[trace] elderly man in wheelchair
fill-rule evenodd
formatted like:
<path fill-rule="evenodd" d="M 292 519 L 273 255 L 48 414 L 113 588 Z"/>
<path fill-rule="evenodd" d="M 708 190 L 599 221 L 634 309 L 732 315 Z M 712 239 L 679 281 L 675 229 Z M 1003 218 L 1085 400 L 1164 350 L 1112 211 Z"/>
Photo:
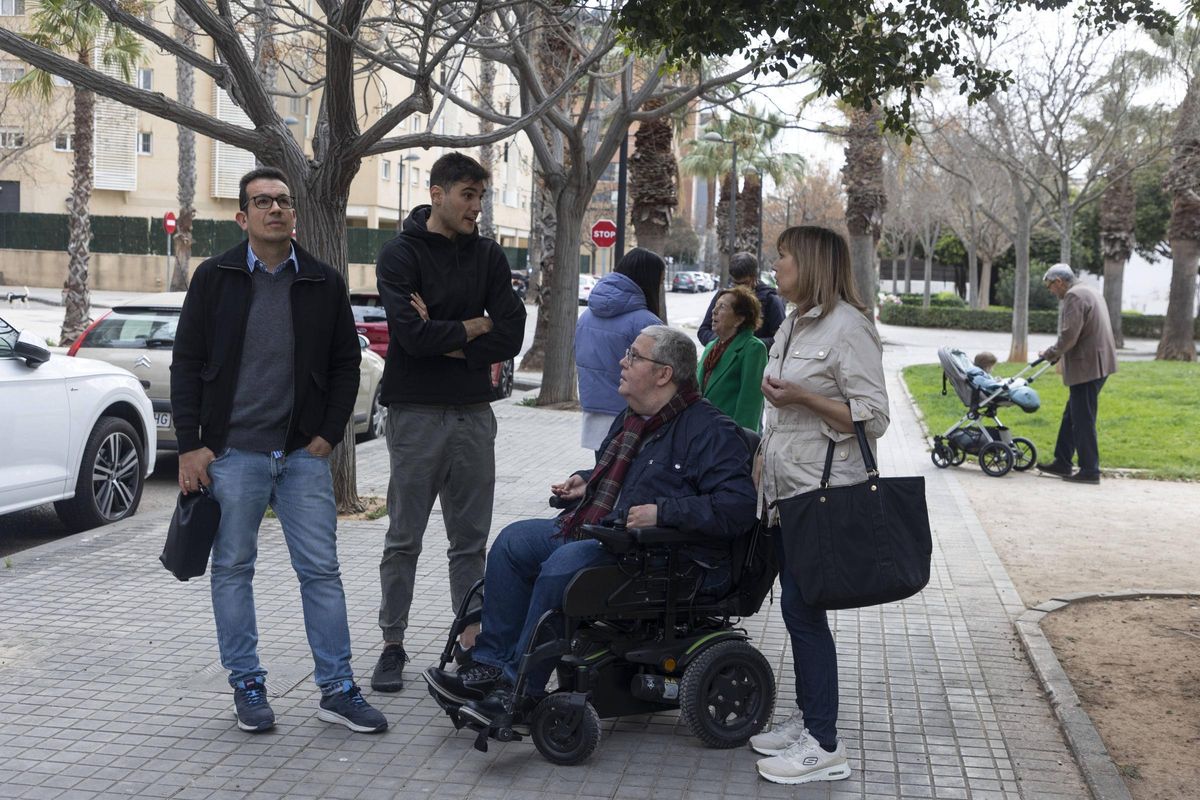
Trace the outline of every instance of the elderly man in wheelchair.
<path fill-rule="evenodd" d="M 738 747 L 762 729 L 772 712 L 776 688 L 769 664 L 730 619 L 755 613 L 776 577 L 771 547 L 759 543 L 751 462 L 756 436 L 742 430 L 695 392 L 696 348 L 686 334 L 662 325 L 645 328 L 622 359 L 620 390 L 630 406 L 614 423 L 594 467 L 551 487 L 551 504 L 566 509 L 557 519 L 522 520 L 503 529 L 488 555 L 485 578 L 462 603 L 439 664 L 423 673 L 432 694 L 457 726 L 477 731 L 476 747 L 485 751 L 488 737 L 508 742 L 529 732 L 542 755 L 557 763 L 574 764 L 588 757 L 599 742 L 599 719 L 678 708 L 690 730 L 711 747 Z M 481 619 L 482 627 L 468 665 L 449 671 L 458 632 Z M 557 671 L 557 688 L 546 696 L 546 685 Z M 472 601 L 480 589 L 485 593 L 481 612 Z"/>

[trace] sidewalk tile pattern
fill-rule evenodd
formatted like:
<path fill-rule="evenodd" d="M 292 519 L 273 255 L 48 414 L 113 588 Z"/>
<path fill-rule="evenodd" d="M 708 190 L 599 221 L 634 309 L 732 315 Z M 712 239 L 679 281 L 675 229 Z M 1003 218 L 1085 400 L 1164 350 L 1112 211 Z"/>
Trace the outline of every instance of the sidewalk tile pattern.
<path fill-rule="evenodd" d="M 296 584 L 276 520 L 263 521 L 256 585 L 260 646 L 279 726 L 269 734 L 251 735 L 235 729 L 231 697 L 219 668 L 206 578 L 178 584 L 156 562 L 167 520 L 144 517 L 21 556 L 0 578 L 0 798 L 177 798 L 184 800 L 303 798 L 520 798 L 889 798 L 1076 800 L 1088 794 L 1012 631 L 1012 620 L 1024 609 L 954 478 L 929 464 L 915 417 L 892 376 L 893 424 L 880 447 L 883 474 L 925 474 L 935 538 L 933 579 L 924 593 L 903 603 L 835 614 L 842 700 L 840 724 L 854 771 L 847 781 L 787 788 L 758 779 L 750 750 L 707 750 L 688 734 L 675 712 L 605 722 L 602 744 L 588 764 L 557 768 L 542 759 L 527 740 L 475 752 L 470 734 L 457 732 L 425 692 L 416 672 L 437 659 L 451 614 L 442 520 L 436 506 L 426 537 L 408 638 L 410 684 L 400 695 L 367 694 L 392 723 L 383 736 L 363 736 L 320 722 Z M 512 520 L 547 514 L 547 486 L 589 461 L 578 445 L 577 414 L 528 408 L 509 401 L 498 404 L 496 531 Z M 364 684 L 380 648 L 377 624 L 378 564 L 386 520 L 342 523 L 338 539 L 355 649 L 354 667 Z M 795 702 L 788 641 L 777 607 L 771 605 L 744 624 L 780 678 L 775 720 L 786 718 Z M 359 447 L 359 480 L 364 494 L 384 494 L 389 466 L 382 442 Z"/>

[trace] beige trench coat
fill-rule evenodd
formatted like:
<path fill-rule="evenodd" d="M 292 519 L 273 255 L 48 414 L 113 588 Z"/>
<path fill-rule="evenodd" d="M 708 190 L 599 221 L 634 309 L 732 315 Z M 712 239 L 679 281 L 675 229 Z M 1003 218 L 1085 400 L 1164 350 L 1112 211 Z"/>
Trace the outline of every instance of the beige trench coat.
<path fill-rule="evenodd" d="M 882 345 L 873 323 L 852 306 L 841 301 L 825 318 L 818 320 L 819 306 L 800 316 L 794 309 L 777 332 L 764 374 L 800 385 L 823 396 L 848 402 L 853 420 L 862 422 L 873 453 L 876 440 L 883 435 L 889 424 L 889 406 L 882 364 Z M 759 492 L 760 510 L 777 500 L 818 488 L 829 441 L 836 442 L 830 485 L 850 485 L 867 479 L 865 468 L 854 433 L 838 432 L 808 408 L 796 404 L 777 409 L 767 402 L 760 451 L 763 461 Z M 778 522 L 773 509 L 769 514 L 771 524 Z"/>

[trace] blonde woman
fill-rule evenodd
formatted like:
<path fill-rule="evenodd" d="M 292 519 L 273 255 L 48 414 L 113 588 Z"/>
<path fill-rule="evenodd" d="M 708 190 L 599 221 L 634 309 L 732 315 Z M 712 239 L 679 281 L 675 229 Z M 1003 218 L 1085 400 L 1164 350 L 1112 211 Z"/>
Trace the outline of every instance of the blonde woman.
<path fill-rule="evenodd" d="M 821 227 L 801 226 L 786 229 L 778 240 L 779 260 L 775 263 L 778 291 L 795 306 L 777 332 L 762 382 L 766 408 L 763 436 L 757 463 L 760 508 L 789 497 L 818 488 L 830 440 L 835 443 L 830 486 L 847 485 L 866 480 L 865 466 L 854 433 L 854 422 L 862 422 L 872 450 L 890 423 L 880 340 L 853 283 L 848 246 L 839 234 Z M 787 563 L 776 510 L 771 508 L 768 519 L 780 559 L 781 608 L 792 645 L 798 709 L 788 720 L 749 740 L 752 748 L 767 757 L 757 762 L 760 775 L 770 781 L 789 784 L 843 779 L 851 775 L 844 744 L 837 736 L 838 688 L 836 651 L 825 611 L 806 606 Z"/>

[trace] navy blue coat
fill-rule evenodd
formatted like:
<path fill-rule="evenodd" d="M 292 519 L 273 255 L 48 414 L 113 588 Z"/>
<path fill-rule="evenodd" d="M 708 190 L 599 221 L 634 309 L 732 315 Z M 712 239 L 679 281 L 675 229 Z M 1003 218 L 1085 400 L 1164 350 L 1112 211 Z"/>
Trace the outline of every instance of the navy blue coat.
<path fill-rule="evenodd" d="M 749 530 L 756 518 L 756 492 L 751 475 L 751 455 L 735 423 L 706 400 L 700 400 L 653 433 L 635 457 L 624 480 L 617 505 L 604 521 L 609 523 L 623 520 L 632 506 L 652 504 L 658 507 L 658 526 L 695 531 L 719 552 L 727 552 L 727 542 Z M 627 409 L 615 421 L 599 452 L 603 453 L 612 437 L 621 432 Z M 578 473 L 586 480 L 591 475 L 589 470 Z"/>

